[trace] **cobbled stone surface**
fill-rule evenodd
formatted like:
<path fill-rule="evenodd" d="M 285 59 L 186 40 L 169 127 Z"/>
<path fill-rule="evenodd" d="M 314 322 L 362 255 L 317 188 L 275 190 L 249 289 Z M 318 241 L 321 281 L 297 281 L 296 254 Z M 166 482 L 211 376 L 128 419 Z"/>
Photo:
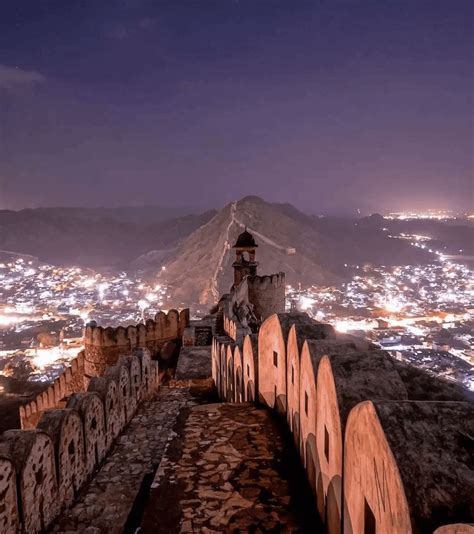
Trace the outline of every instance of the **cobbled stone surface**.
<path fill-rule="evenodd" d="M 140 406 L 130 424 L 118 438 L 113 450 L 107 457 L 87 488 L 81 494 L 71 509 L 65 511 L 50 531 L 63 533 L 80 532 L 100 534 L 105 533 L 109 534 L 122 533 L 123 529 L 138 493 L 144 476 L 155 472 L 160 462 L 168 439 L 173 437 L 172 428 L 175 424 L 180 410 L 185 406 L 193 406 L 200 401 L 190 393 L 189 388 L 173 388 L 161 387 L 157 396 Z"/>
<path fill-rule="evenodd" d="M 170 441 L 154 479 L 144 514 L 140 533 L 149 534 L 154 533 L 205 533 L 322 532 L 309 510 L 314 509 L 314 504 L 300 503 L 290 482 L 292 468 L 289 464 L 282 435 L 275 421 L 265 409 L 248 404 L 209 404 L 190 408 L 182 411 L 175 429 L 176 435 Z"/>

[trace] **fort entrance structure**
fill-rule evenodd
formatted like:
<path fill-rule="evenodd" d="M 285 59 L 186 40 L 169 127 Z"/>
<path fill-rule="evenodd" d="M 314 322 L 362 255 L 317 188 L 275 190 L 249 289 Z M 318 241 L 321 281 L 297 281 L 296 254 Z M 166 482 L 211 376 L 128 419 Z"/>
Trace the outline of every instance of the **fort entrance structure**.
<path fill-rule="evenodd" d="M 167 312 L 145 323 L 117 329 L 88 325 L 85 331 L 85 349 L 49 389 L 21 409 L 22 430 L 8 430 L 0 438 L 0 533 L 73 532 L 115 533 L 140 531 L 145 533 L 236 532 L 328 532 L 332 534 L 465 534 L 474 532 L 473 401 L 468 392 L 411 368 L 405 368 L 367 341 L 342 334 L 298 311 L 285 312 L 285 274 L 257 275 L 256 240 L 246 229 L 235 241 L 234 282 L 228 294 L 222 296 L 210 316 L 191 322 L 188 310 Z"/>

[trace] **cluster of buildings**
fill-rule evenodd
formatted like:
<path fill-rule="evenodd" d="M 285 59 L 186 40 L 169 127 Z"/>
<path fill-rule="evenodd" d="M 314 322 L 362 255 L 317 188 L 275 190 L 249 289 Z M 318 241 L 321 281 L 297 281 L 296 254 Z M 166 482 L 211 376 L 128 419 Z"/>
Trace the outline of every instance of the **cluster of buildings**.
<path fill-rule="evenodd" d="M 88 482 L 94 477 L 140 403 L 148 403 L 164 380 L 163 365 L 177 352 L 175 373 L 169 376 L 168 389 L 210 388 L 224 403 L 219 407 L 232 410 L 227 404 L 250 403 L 242 407 L 238 427 L 232 436 L 232 452 L 219 450 L 220 444 L 206 439 L 199 443 L 209 455 L 197 465 L 213 483 L 212 490 L 186 502 L 185 514 L 173 513 L 166 506 L 167 520 L 178 531 L 204 531 L 185 527 L 185 518 L 192 525 L 196 503 L 207 497 L 219 516 L 239 515 L 224 502 L 228 497 L 245 504 L 250 495 L 233 475 L 251 466 L 250 460 L 238 452 L 247 445 L 248 415 L 256 408 L 286 423 L 311 491 L 312 504 L 330 534 L 420 533 L 451 534 L 468 533 L 474 515 L 472 454 L 473 418 L 472 396 L 463 388 L 397 361 L 370 340 L 341 333 L 326 321 L 317 321 L 295 309 L 285 312 L 286 290 L 284 273 L 258 276 L 255 239 L 245 230 L 235 242 L 234 283 L 206 318 L 190 321 L 189 310 L 162 312 L 140 324 L 105 328 L 91 322 L 85 329 L 85 348 L 51 387 L 19 410 L 23 430 L 9 430 L 0 437 L 0 477 L 0 530 L 7 532 L 42 532 L 74 506 Z M 407 281 L 402 269 L 388 277 L 387 313 L 374 329 L 388 331 L 391 314 L 401 313 L 406 302 L 395 305 L 398 288 Z M 374 304 L 362 320 L 370 321 L 372 309 L 382 310 L 382 279 L 364 280 L 362 274 L 350 284 L 370 286 Z M 183 403 L 178 425 L 189 421 L 194 400 Z M 315 297 L 290 291 L 290 308 L 298 298 L 308 306 Z M 227 466 L 229 454 L 238 459 L 221 480 L 216 473 Z M 169 500 L 176 482 L 174 471 L 165 488 L 164 498 Z M 150 494 L 140 496 L 139 506 L 154 496 L 152 483 Z M 108 479 L 107 485 L 120 492 L 116 477 Z M 177 440 L 169 447 L 173 455 L 182 450 Z M 155 397 L 154 410 L 167 410 Z M 259 505 L 269 497 L 260 493 L 256 498 Z M 152 474 L 164 473 L 161 463 Z M 278 485 L 280 478 L 272 478 L 272 484 Z M 199 405 L 195 410 L 210 409 Z"/>
<path fill-rule="evenodd" d="M 442 252 L 430 248 L 429 237 L 421 235 L 400 234 L 389 237 L 408 240 L 412 246 L 424 249 L 433 255 L 433 263 L 395 267 L 375 266 L 346 266 L 356 273 L 349 282 L 337 287 L 318 287 L 302 288 L 286 286 L 287 308 L 305 311 L 318 320 L 330 323 L 340 332 L 347 332 L 370 339 L 399 359 L 474 389 L 474 292 L 472 272 L 465 264 L 451 262 Z M 32 379 L 49 380 L 57 374 L 82 345 L 82 329 L 91 319 L 102 325 L 120 326 L 145 321 L 169 302 L 168 287 L 141 279 L 139 275 L 125 272 L 113 273 L 99 273 L 89 269 L 48 265 L 33 258 L 12 256 L 10 260 L 0 264 L 0 373 L 8 361 L 12 365 L 26 357 L 32 364 Z M 250 282 L 255 281 L 256 264 L 255 257 L 241 258 L 247 262 L 245 274 Z M 255 283 L 248 289 L 253 294 L 258 294 L 260 284 Z M 437 212 L 418 216 L 445 217 L 446 213 Z M 411 214 L 391 214 L 405 218 Z"/>
<path fill-rule="evenodd" d="M 166 293 L 166 288 L 160 285 L 152 285 L 125 272 L 110 274 L 99 273 L 89 269 L 55 266 L 40 262 L 33 257 L 12 256 L 9 260 L 0 263 L 0 373 L 15 376 L 16 368 L 24 370 L 25 360 L 30 363 L 30 379 L 49 381 L 64 369 L 64 365 L 74 357 L 82 346 L 83 328 L 88 321 L 94 320 L 99 324 L 125 326 L 151 317 L 157 309 L 161 309 Z"/>
<path fill-rule="evenodd" d="M 406 361 L 441 376 L 461 382 L 474 390 L 474 300 L 472 271 L 464 265 L 445 261 L 422 265 L 411 265 L 396 267 L 362 267 L 352 280 L 341 287 L 311 288 L 303 290 L 288 288 L 289 305 L 307 312 L 317 319 L 333 324 L 339 332 L 351 333 L 371 340 L 400 360 Z"/>

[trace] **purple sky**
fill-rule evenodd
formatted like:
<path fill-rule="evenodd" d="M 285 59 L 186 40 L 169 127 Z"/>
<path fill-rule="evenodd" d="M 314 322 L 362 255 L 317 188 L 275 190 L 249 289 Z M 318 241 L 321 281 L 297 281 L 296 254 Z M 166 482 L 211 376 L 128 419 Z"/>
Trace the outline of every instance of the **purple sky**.
<path fill-rule="evenodd" d="M 469 1 L 381 0 L 314 1 L 304 0 L 169 0 L 2 0 L 0 8 L 0 209 L 58 205 L 106 206 L 156 204 L 217 206 L 250 193 L 273 201 L 290 202 L 310 212 L 367 212 L 434 206 L 467 211 L 473 204 L 473 82 L 473 3 Z"/>

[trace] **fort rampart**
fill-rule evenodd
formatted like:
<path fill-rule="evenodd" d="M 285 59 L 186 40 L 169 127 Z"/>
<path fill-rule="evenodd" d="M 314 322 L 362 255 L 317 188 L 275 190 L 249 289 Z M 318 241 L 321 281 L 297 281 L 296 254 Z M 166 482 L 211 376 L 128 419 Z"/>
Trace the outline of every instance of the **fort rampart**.
<path fill-rule="evenodd" d="M 212 369 L 219 396 L 229 402 L 256 401 L 278 411 L 287 421 L 314 493 L 315 502 L 329 534 L 363 534 L 368 532 L 399 533 L 429 533 L 441 527 L 443 534 L 453 534 L 474 517 L 474 498 L 470 490 L 474 485 L 474 473 L 470 459 L 470 436 L 474 435 L 474 410 L 471 397 L 447 382 L 433 378 L 413 368 L 403 369 L 387 354 L 364 340 L 336 334 L 330 326 L 315 322 L 304 314 L 273 314 L 262 324 L 258 335 L 246 335 L 242 343 L 236 343 L 232 336 L 216 336 L 212 345 Z"/>
<path fill-rule="evenodd" d="M 157 313 L 154 319 L 150 319 L 143 323 L 126 327 L 108 328 L 92 325 L 86 325 L 84 336 L 84 357 L 85 361 L 84 368 L 86 377 L 101 376 L 106 367 L 114 364 L 120 355 L 127 353 L 137 347 L 146 348 L 150 351 L 152 358 L 158 355 L 161 349 L 166 342 L 182 337 L 185 328 L 189 326 L 189 309 L 184 309 L 179 312 L 173 309 L 166 314 L 162 312 Z"/>
<path fill-rule="evenodd" d="M 36 399 L 19 408 L 21 428 L 26 429 L 31 428 L 35 428 L 42 414 L 45 410 L 61 406 L 61 402 L 71 394 L 86 391 L 89 382 L 85 375 L 84 368 L 84 351 L 81 351 L 76 358 L 71 361 L 69 367 L 43 392 L 36 397 Z"/>
<path fill-rule="evenodd" d="M 264 320 L 274 313 L 283 313 L 285 310 L 285 273 L 281 273 L 264 276 L 248 276 L 247 279 L 249 300 L 254 306 L 254 312 L 258 320 Z"/>
<path fill-rule="evenodd" d="M 72 394 L 64 401 L 64 407 L 43 410 L 35 429 L 10 430 L 3 433 L 0 438 L 0 493 L 2 500 L 0 511 L 0 532 L 7 534 L 19 532 L 35 533 L 45 531 L 62 510 L 70 506 L 80 490 L 98 468 L 118 435 L 129 422 L 140 402 L 149 398 L 157 391 L 159 381 L 158 362 L 151 360 L 148 349 L 136 348 L 132 355 L 120 357 L 116 364 L 108 369 L 102 377 L 93 378 L 85 391 Z"/>
<path fill-rule="evenodd" d="M 64 407 L 66 398 L 72 394 L 82 392 L 87 390 L 91 378 L 103 375 L 107 368 L 116 364 L 120 356 L 130 354 L 136 348 L 145 348 L 149 350 L 152 358 L 156 358 L 165 343 L 182 337 L 184 330 L 189 324 L 189 309 L 184 309 L 179 312 L 171 309 L 167 314 L 161 312 L 156 315 L 154 320 L 149 319 L 145 324 L 131 325 L 127 327 L 109 328 L 92 325 L 86 326 L 84 333 L 84 343 L 85 347 L 58 378 L 43 392 L 32 401 L 19 408 L 22 429 L 35 428 L 43 412 L 48 409 Z"/>

